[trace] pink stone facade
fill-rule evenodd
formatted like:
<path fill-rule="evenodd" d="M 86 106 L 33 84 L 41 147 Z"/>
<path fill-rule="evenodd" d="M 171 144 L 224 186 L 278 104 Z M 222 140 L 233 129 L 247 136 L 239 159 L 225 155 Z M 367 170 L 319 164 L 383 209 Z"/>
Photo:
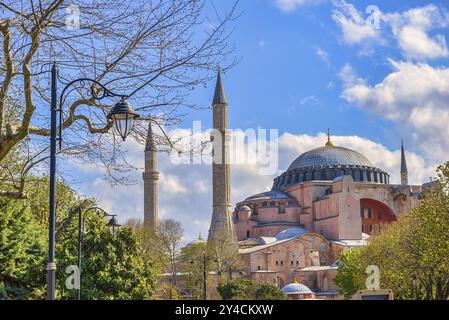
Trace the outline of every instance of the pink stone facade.
<path fill-rule="evenodd" d="M 332 181 L 309 181 L 296 184 L 282 190 L 284 197 L 279 193 L 268 193 L 247 198 L 237 204 L 233 213 L 236 233 L 241 245 L 240 256 L 246 268 L 246 277 L 259 281 L 275 284 L 281 287 L 289 283 L 297 281 L 309 287 L 317 294 L 317 298 L 336 298 L 338 289 L 333 281 L 337 273 L 336 263 L 341 252 L 346 249 L 366 244 L 367 235 L 380 230 L 383 226 L 396 220 L 419 203 L 417 194 L 421 191 L 421 187 L 384 184 L 358 183 L 350 176 L 341 176 Z M 283 240 L 275 237 L 281 232 L 290 229 L 305 230 L 309 233 Z"/>
<path fill-rule="evenodd" d="M 371 223 L 376 224 L 385 224 L 397 219 L 412 208 L 420 204 L 415 192 L 420 191 L 420 186 L 404 186 L 379 184 L 375 185 L 354 182 L 350 176 L 344 176 L 333 181 L 311 181 L 292 186 L 283 191 L 290 197 L 285 199 L 249 199 L 237 203 L 234 213 L 235 230 L 239 241 L 250 238 L 265 237 L 273 237 L 281 231 L 294 227 L 300 227 L 322 235 L 327 239 L 338 240 L 362 240 L 362 222 L 363 216 L 362 207 L 365 211 L 369 209 L 373 210 L 373 215 L 377 215 L 384 208 L 383 213 L 385 217 Z M 365 220 L 364 224 L 368 225 L 369 221 Z M 365 233 L 370 234 L 368 228 Z"/>

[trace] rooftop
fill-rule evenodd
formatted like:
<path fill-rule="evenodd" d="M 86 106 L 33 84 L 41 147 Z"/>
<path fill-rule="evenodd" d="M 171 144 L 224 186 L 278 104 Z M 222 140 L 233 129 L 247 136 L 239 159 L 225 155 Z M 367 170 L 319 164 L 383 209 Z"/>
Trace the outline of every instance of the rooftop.
<path fill-rule="evenodd" d="M 287 194 L 283 192 L 279 191 L 269 191 L 267 192 L 259 193 L 248 197 L 244 200 L 262 200 L 281 199 L 290 199 L 291 197 Z"/>
<path fill-rule="evenodd" d="M 311 294 L 313 293 L 311 289 L 304 285 L 300 283 L 294 282 L 296 283 L 292 283 L 285 286 L 281 289 L 283 293 L 287 295 L 298 294 Z"/>
<path fill-rule="evenodd" d="M 288 170 L 312 168 L 323 167 L 350 166 L 356 166 L 375 167 L 367 158 L 357 151 L 341 147 L 333 146 L 324 146 L 304 153 L 297 158 L 290 166 Z"/>

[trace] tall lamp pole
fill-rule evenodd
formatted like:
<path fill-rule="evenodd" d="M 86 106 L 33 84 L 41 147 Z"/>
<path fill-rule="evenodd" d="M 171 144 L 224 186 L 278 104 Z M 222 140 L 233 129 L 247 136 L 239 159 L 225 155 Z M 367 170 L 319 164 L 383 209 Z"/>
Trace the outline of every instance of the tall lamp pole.
<path fill-rule="evenodd" d="M 79 282 L 79 287 L 77 291 L 77 299 L 81 301 L 81 258 L 82 246 L 84 231 L 84 227 L 87 214 L 92 211 L 95 211 L 98 217 L 102 218 L 111 217 L 107 224 L 108 227 L 110 227 L 113 237 L 115 237 L 116 228 L 119 228 L 120 226 L 116 219 L 116 215 L 109 214 L 104 210 L 98 207 L 93 207 L 86 209 L 83 215 L 81 206 L 79 209 L 79 214 L 78 237 L 78 260 Z"/>
<path fill-rule="evenodd" d="M 134 122 L 139 116 L 126 100 L 131 95 L 118 94 L 111 91 L 99 82 L 93 79 L 87 78 L 80 78 L 70 82 L 64 87 L 58 101 L 57 87 L 58 75 L 58 69 L 56 63 L 54 63 L 51 70 L 51 119 L 50 142 L 50 190 L 49 203 L 50 207 L 49 212 L 49 249 L 47 269 L 47 300 L 55 300 L 55 280 L 56 276 L 55 251 L 55 227 L 56 205 L 56 154 L 57 142 L 59 139 L 59 147 L 61 150 L 62 136 L 62 109 L 66 96 L 67 90 L 72 86 L 76 89 L 85 89 L 91 97 L 98 101 L 107 98 L 119 97 L 120 101 L 113 106 L 111 111 L 107 116 L 107 121 L 112 123 L 116 130 L 124 141 L 132 130 Z M 58 111 L 59 113 L 59 131 L 58 128 Z M 85 86 L 90 83 L 89 89 Z M 136 90 L 130 94 L 135 94 Z"/>
<path fill-rule="evenodd" d="M 55 297 L 55 287 L 56 265 L 54 260 L 55 246 L 55 217 L 56 185 L 56 156 L 57 122 L 57 66 L 54 64 L 51 71 L 51 126 L 50 149 L 50 177 L 49 214 L 49 254 L 47 268 L 47 299 L 52 301 Z"/>
<path fill-rule="evenodd" d="M 207 300 L 207 259 L 205 251 L 203 254 L 203 300 Z"/>

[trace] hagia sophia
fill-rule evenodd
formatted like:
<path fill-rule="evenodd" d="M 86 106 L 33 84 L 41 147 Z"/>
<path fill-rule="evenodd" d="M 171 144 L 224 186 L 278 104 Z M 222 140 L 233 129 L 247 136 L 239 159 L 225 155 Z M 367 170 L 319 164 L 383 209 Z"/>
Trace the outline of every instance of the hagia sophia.
<path fill-rule="evenodd" d="M 408 184 L 408 172 L 403 143 L 401 143 L 401 184 L 391 184 L 389 173 L 377 167 L 360 152 L 334 145 L 330 133 L 322 146 L 299 155 L 284 173 L 274 179 L 271 190 L 246 197 L 232 207 L 230 200 L 231 189 L 230 166 L 226 161 L 228 154 L 226 138 L 228 103 L 219 71 L 212 104 L 213 108 L 214 128 L 222 132 L 225 142 L 213 148 L 221 148 L 224 162 L 220 164 L 213 164 L 213 210 L 208 241 L 215 241 L 220 233 L 224 233 L 238 245 L 238 255 L 242 268 L 239 272 L 249 279 L 274 284 L 280 288 L 292 299 L 338 299 L 338 289 L 333 281 L 337 272 L 339 255 L 342 251 L 366 244 L 372 234 L 380 231 L 385 225 L 397 220 L 412 208 L 418 205 L 423 186 Z M 154 149 L 147 147 L 144 178 L 146 191 L 145 196 L 145 221 L 157 221 L 157 194 L 154 190 L 157 180 Z"/>

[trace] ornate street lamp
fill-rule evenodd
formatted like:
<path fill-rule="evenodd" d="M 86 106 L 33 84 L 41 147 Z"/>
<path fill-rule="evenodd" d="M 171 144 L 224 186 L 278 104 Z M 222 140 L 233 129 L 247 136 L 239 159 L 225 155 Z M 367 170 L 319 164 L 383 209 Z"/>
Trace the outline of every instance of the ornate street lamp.
<path fill-rule="evenodd" d="M 49 213 L 49 246 L 47 270 L 47 300 L 54 300 L 55 296 L 55 288 L 56 266 L 54 258 L 55 256 L 55 234 L 56 200 L 56 154 L 57 142 L 59 139 L 59 147 L 61 150 L 62 138 L 62 131 L 63 115 L 62 108 L 67 95 L 74 90 L 84 88 L 90 97 L 96 100 L 101 100 L 105 98 L 110 98 L 117 97 L 121 98 L 120 102 L 116 103 L 107 117 L 109 121 L 112 120 L 115 126 L 117 131 L 124 141 L 130 133 L 135 119 L 139 117 L 126 100 L 131 95 L 118 94 L 111 91 L 102 84 L 94 79 L 86 78 L 79 78 L 68 83 L 63 89 L 60 96 L 58 97 L 57 87 L 58 79 L 58 71 L 56 63 L 54 63 L 51 72 L 51 120 L 50 143 L 50 180 Z M 58 111 L 59 113 L 59 125 L 58 122 Z M 132 96 L 137 90 L 131 93 Z M 90 83 L 89 87 L 85 86 Z M 59 130 L 59 138 L 57 136 Z"/>
<path fill-rule="evenodd" d="M 103 218 L 109 217 L 110 218 L 107 224 L 106 224 L 110 229 L 112 236 L 115 237 L 117 229 L 121 226 L 118 222 L 115 215 L 108 214 L 106 211 L 99 207 L 92 207 L 85 210 L 84 215 L 81 208 L 79 208 L 79 215 L 78 238 L 78 259 L 79 281 L 79 286 L 77 294 L 77 299 L 81 301 L 81 257 L 82 245 L 84 234 L 84 228 L 86 217 L 88 213 L 93 211 L 98 217 Z"/>
<path fill-rule="evenodd" d="M 107 118 L 113 121 L 116 130 L 123 140 L 124 141 L 131 131 L 133 127 L 135 119 L 139 118 L 139 114 L 137 114 L 129 103 L 124 97 L 119 102 L 115 104 L 111 111 L 107 116 Z"/>
<path fill-rule="evenodd" d="M 107 225 L 110 229 L 112 236 L 115 237 L 117 229 L 121 227 L 121 226 L 118 222 L 116 218 L 116 215 L 110 215 L 111 217 L 112 218 L 108 221 Z"/>

